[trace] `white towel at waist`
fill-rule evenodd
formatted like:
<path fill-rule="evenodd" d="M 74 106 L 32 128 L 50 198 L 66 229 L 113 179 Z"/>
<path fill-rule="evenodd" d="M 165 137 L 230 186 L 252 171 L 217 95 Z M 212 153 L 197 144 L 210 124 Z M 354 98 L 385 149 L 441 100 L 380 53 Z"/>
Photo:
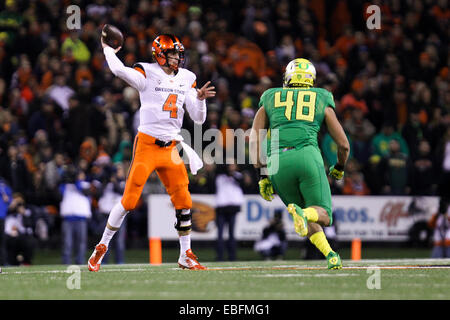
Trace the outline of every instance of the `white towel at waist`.
<path fill-rule="evenodd" d="M 193 149 L 188 145 L 182 141 L 179 141 L 185 152 L 189 160 L 189 164 L 191 173 L 195 175 L 197 174 L 198 170 L 199 170 L 203 167 L 203 163 L 201 159 Z"/>

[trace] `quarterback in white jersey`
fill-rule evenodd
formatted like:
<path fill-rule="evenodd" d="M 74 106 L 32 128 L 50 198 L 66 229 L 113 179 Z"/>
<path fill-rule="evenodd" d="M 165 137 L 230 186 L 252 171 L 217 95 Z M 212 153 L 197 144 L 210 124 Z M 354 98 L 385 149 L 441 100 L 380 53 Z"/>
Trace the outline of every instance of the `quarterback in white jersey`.
<path fill-rule="evenodd" d="M 201 125 L 206 120 L 206 104 L 205 100 L 199 100 L 197 96 L 196 85 L 196 78 L 195 74 L 188 70 L 183 68 L 177 68 L 177 73 L 167 74 L 158 63 L 137 63 L 131 68 L 124 67 L 122 63 L 117 57 L 111 47 L 106 47 L 104 51 L 106 59 L 111 70 L 115 75 L 123 79 L 133 87 L 139 91 L 141 105 L 140 110 L 140 123 L 138 131 L 152 136 L 164 141 L 179 140 L 183 140 L 179 134 L 182 126 L 184 112 L 183 105 L 186 104 L 186 108 L 192 120 Z"/>
<path fill-rule="evenodd" d="M 127 213 L 135 208 L 149 175 L 155 170 L 166 188 L 176 212 L 176 221 L 175 228 L 178 232 L 180 244 L 180 256 L 178 262 L 179 266 L 184 269 L 199 270 L 207 269 L 200 264 L 190 248 L 191 212 L 192 202 L 188 188 L 188 177 L 186 169 L 178 153 L 176 146 L 177 142 L 181 143 L 189 158 L 191 171 L 195 174 L 201 165 L 201 161 L 192 149 L 182 142 L 182 138 L 180 134 L 184 113 L 183 105 L 185 105 L 189 115 L 195 123 L 202 124 L 206 118 L 206 104 L 205 99 L 216 96 L 214 89 L 208 81 L 201 89 L 196 89 L 196 74 L 179 66 L 184 62 L 184 47 L 176 36 L 168 34 L 157 36 L 152 45 L 152 52 L 155 63 L 137 63 L 132 68 L 124 66 L 116 55 L 118 50 L 108 46 L 102 42 L 103 50 L 108 65 L 113 74 L 124 80 L 139 92 L 141 105 L 140 110 L 140 123 L 134 143 L 132 160 L 128 174 L 125 188 L 122 198 L 111 210 L 102 238 L 88 261 L 88 267 L 90 271 L 98 271 L 111 239 L 120 226 Z"/>

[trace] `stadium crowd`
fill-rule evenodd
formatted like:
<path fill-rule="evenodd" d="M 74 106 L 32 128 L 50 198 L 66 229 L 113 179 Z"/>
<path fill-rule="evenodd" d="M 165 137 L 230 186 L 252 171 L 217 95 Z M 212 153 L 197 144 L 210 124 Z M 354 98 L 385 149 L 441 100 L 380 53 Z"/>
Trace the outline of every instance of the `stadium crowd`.
<path fill-rule="evenodd" d="M 317 70 L 316 86 L 325 88 L 333 92 L 337 112 L 351 143 L 351 156 L 343 183 L 332 182 L 332 194 L 359 195 L 439 195 L 441 182 L 450 180 L 450 121 L 449 26 L 450 10 L 447 0 L 375 0 L 368 2 L 355 0 L 239 1 L 228 0 L 208 1 L 149 0 L 129 1 L 108 0 L 34 1 L 6 0 L 0 6 L 0 192 L 0 228 L 6 224 L 2 242 L 18 244 L 16 235 L 34 233 L 36 240 L 44 243 L 62 229 L 71 230 L 69 226 L 62 226 L 61 220 L 75 222 L 88 221 L 89 231 L 98 234 L 103 228 L 104 212 L 102 197 L 114 198 L 120 195 L 132 152 L 132 142 L 137 130 L 139 99 L 137 92 L 111 73 L 105 61 L 99 40 L 102 26 L 107 23 L 117 26 L 126 37 L 118 56 L 129 66 L 136 62 L 152 60 L 150 46 L 156 35 L 172 32 L 181 39 L 186 49 L 185 66 L 196 74 L 199 86 L 211 79 L 217 90 L 217 96 L 208 102 L 208 115 L 202 130 L 215 128 L 223 132 L 222 149 L 235 148 L 234 139 L 225 135 L 226 129 L 250 128 L 262 91 L 274 86 L 281 86 L 284 66 L 295 57 L 310 58 Z M 145 186 L 139 214 L 131 215 L 128 222 L 129 240 L 145 234 L 145 199 L 148 194 L 166 192 L 154 172 Z M 191 193 L 215 193 L 215 175 L 222 170 L 221 165 L 207 164 L 198 174 L 190 177 Z M 243 193 L 258 193 L 256 175 L 251 164 L 240 165 Z M 326 164 L 335 164 L 336 147 L 325 131 L 320 133 L 320 142 Z M 381 8 L 381 29 L 369 30 L 366 25 L 366 9 L 372 3 Z M 71 4 L 81 8 L 81 29 L 69 30 L 66 23 L 69 16 L 65 10 Z M 187 116 L 183 126 L 193 133 L 195 125 Z M 74 204 L 78 205 L 83 214 L 74 215 Z M 18 210 L 17 203 L 25 204 L 28 210 Z M 20 224 L 28 221 L 24 228 L 14 227 L 13 223 Z M 16 219 L 7 223 L 8 216 Z"/>

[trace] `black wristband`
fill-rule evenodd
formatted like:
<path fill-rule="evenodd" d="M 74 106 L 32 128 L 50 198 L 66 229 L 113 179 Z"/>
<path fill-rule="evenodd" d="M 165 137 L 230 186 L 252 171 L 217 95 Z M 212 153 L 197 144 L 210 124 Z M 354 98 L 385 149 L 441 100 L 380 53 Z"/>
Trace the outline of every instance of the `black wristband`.
<path fill-rule="evenodd" d="M 334 167 L 334 169 L 338 170 L 339 171 L 344 171 L 344 166 L 337 163 L 336 163 Z"/>

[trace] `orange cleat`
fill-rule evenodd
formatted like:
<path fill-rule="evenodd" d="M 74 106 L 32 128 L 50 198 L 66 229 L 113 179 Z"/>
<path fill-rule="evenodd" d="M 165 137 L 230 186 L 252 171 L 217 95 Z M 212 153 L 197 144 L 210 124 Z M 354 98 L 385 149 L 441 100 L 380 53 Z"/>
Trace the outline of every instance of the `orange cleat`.
<path fill-rule="evenodd" d="M 191 249 L 187 249 L 185 253 L 181 255 L 178 261 L 178 263 L 179 267 L 183 269 L 196 270 L 207 270 L 207 268 L 206 267 L 201 265 L 197 260 L 198 259 L 192 251 Z"/>
<path fill-rule="evenodd" d="M 100 268 L 101 262 L 103 258 L 107 251 L 107 246 L 103 244 L 98 244 L 95 248 L 95 249 L 88 261 L 88 267 L 89 271 L 97 272 Z"/>

